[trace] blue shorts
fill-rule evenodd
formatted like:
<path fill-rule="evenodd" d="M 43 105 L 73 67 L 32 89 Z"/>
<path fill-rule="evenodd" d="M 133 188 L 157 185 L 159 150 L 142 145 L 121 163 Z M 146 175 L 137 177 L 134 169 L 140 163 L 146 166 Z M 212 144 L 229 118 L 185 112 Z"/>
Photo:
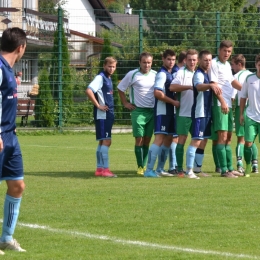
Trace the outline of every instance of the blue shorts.
<path fill-rule="evenodd" d="M 156 117 L 155 115 L 154 126 L 154 134 L 160 134 L 171 135 L 176 136 L 176 123 L 175 116 L 173 115 L 157 115 Z"/>
<path fill-rule="evenodd" d="M 4 148 L 2 152 L 0 154 L 0 180 L 20 180 L 24 179 L 24 177 L 23 164 L 21 151 L 16 134 L 12 131 L 5 133 L 1 133 L 1 135 L 3 142 Z"/>
<path fill-rule="evenodd" d="M 202 140 L 206 138 L 210 138 L 211 136 L 211 127 L 212 121 L 211 117 L 201 117 L 199 118 L 192 118 L 192 129 L 191 133 L 192 139 L 198 139 Z"/>
<path fill-rule="evenodd" d="M 109 139 L 111 139 L 111 132 L 114 121 L 114 116 L 111 116 L 106 119 L 101 119 L 95 120 L 96 138 L 97 141 Z"/>

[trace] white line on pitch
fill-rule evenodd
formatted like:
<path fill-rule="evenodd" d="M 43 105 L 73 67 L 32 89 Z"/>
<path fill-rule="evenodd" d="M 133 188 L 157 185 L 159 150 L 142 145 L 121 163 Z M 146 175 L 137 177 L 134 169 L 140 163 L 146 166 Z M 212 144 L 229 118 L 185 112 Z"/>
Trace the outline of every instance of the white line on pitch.
<path fill-rule="evenodd" d="M 134 245 L 142 247 L 148 247 L 152 248 L 161 249 L 191 253 L 209 255 L 213 255 L 225 257 L 241 258 L 248 259 L 260 259 L 260 257 L 259 256 L 255 256 L 243 254 L 237 254 L 226 252 L 222 252 L 210 250 L 195 249 L 175 246 L 165 245 L 158 244 L 154 243 L 145 242 L 132 240 L 126 240 L 114 237 L 112 237 L 104 235 L 99 235 L 74 231 L 70 231 L 59 229 L 52 228 L 47 226 L 43 226 L 35 224 L 18 223 L 19 226 L 31 228 L 36 229 L 40 229 L 45 230 L 50 232 L 67 234 L 68 235 L 74 235 L 84 237 L 91 239 L 110 241 L 116 243 L 123 244 Z"/>

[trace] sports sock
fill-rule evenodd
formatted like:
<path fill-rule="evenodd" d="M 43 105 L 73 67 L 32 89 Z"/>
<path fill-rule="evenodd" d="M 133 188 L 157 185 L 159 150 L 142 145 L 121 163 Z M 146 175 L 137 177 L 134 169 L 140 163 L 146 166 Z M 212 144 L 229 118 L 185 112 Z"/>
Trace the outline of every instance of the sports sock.
<path fill-rule="evenodd" d="M 194 172 L 201 172 L 201 168 L 203 163 L 204 155 L 204 149 L 198 148 L 197 148 L 195 153 L 194 168 Z"/>
<path fill-rule="evenodd" d="M 255 143 L 253 143 L 251 147 L 252 149 L 252 160 L 257 160 L 258 156 L 258 149 Z"/>
<path fill-rule="evenodd" d="M 193 168 L 194 161 L 195 157 L 195 153 L 197 148 L 193 146 L 189 145 L 187 150 L 186 153 L 186 165 L 187 171 Z"/>
<path fill-rule="evenodd" d="M 103 165 L 100 152 L 101 146 L 99 145 L 98 144 L 96 152 L 96 156 L 97 168 L 103 168 Z"/>
<path fill-rule="evenodd" d="M 176 163 L 177 165 L 176 158 L 176 149 L 177 143 L 173 142 L 172 141 L 169 151 L 169 170 L 172 170 L 176 168 Z"/>
<path fill-rule="evenodd" d="M 228 169 L 227 168 L 227 164 L 226 149 L 224 144 L 217 144 L 216 147 L 217 158 L 219 159 L 220 169 L 221 167 L 221 173 L 225 173 Z"/>
<path fill-rule="evenodd" d="M 143 167 L 143 146 L 135 146 L 134 150 L 135 150 L 136 161 L 137 163 L 138 168 L 141 167 Z"/>
<path fill-rule="evenodd" d="M 225 147 L 226 151 L 226 155 L 227 167 L 229 171 L 233 171 L 234 170 L 233 165 L 232 154 L 232 150 L 230 145 L 226 145 Z"/>
<path fill-rule="evenodd" d="M 148 158 L 149 146 L 147 146 L 143 145 L 143 163 L 142 167 L 146 166 Z"/>
<path fill-rule="evenodd" d="M 102 145 L 100 151 L 103 164 L 103 168 L 109 168 L 109 158 L 108 153 L 109 147 L 104 145 Z"/>
<path fill-rule="evenodd" d="M 15 198 L 10 196 L 6 194 L 4 205 L 4 217 L 3 221 L 2 232 L 1 241 L 3 242 L 7 242 L 12 240 L 13 239 L 12 236 L 14 232 L 19 214 L 20 205 L 21 201 L 21 198 Z"/>
<path fill-rule="evenodd" d="M 253 151 L 252 146 L 250 147 L 245 146 L 244 149 L 244 154 L 245 160 L 247 165 L 250 165 L 251 164 L 252 154 L 252 149 Z"/>
<path fill-rule="evenodd" d="M 178 171 L 182 171 L 183 169 L 183 160 L 184 150 L 184 146 L 185 145 L 181 144 L 178 143 L 176 147 L 176 156 L 178 168 Z"/>
<path fill-rule="evenodd" d="M 148 157 L 147 169 L 146 171 L 154 170 L 153 169 L 154 165 L 156 161 L 158 153 L 159 153 L 160 147 L 158 145 L 152 144 L 149 150 Z"/>
<path fill-rule="evenodd" d="M 220 165 L 217 153 L 217 145 L 213 145 L 212 143 L 212 150 L 213 158 L 215 165 L 216 168 L 220 168 Z"/>
<path fill-rule="evenodd" d="M 160 151 L 160 153 L 158 155 L 158 163 L 156 171 L 159 172 L 163 170 L 165 165 L 165 163 L 167 159 L 167 154 L 168 156 L 169 150 L 171 148 L 164 146 L 166 145 L 162 145 Z"/>
<path fill-rule="evenodd" d="M 243 163 L 244 149 L 244 144 L 238 143 L 236 147 L 236 151 L 237 163 L 237 167 L 243 167 Z"/>

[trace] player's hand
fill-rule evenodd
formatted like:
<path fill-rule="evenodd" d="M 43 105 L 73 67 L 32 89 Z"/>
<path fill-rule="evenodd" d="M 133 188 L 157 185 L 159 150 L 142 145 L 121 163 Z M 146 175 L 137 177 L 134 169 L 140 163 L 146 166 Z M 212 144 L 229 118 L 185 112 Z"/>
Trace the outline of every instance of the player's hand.
<path fill-rule="evenodd" d="M 0 136 L 0 152 L 2 152 L 4 147 L 2 138 Z"/>
<path fill-rule="evenodd" d="M 176 107 L 177 108 L 181 107 L 180 106 L 180 102 L 176 100 L 173 100 L 172 105 Z"/>
<path fill-rule="evenodd" d="M 134 110 L 136 107 L 132 104 L 128 102 L 125 104 L 124 103 L 124 107 L 130 110 Z"/>
<path fill-rule="evenodd" d="M 243 127 L 244 123 L 244 116 L 242 114 L 240 117 L 240 125 L 242 125 Z"/>
<path fill-rule="evenodd" d="M 108 106 L 104 106 L 100 105 L 97 107 L 99 110 L 105 111 L 104 112 L 109 110 Z"/>
<path fill-rule="evenodd" d="M 223 102 L 222 104 L 221 102 L 221 110 L 223 114 L 228 114 L 229 110 L 229 108 L 227 104 L 225 103 L 227 102 Z"/>
<path fill-rule="evenodd" d="M 210 86 L 215 95 L 221 95 L 222 94 L 222 90 L 218 85 L 217 83 L 213 82 L 209 84 L 211 85 Z"/>

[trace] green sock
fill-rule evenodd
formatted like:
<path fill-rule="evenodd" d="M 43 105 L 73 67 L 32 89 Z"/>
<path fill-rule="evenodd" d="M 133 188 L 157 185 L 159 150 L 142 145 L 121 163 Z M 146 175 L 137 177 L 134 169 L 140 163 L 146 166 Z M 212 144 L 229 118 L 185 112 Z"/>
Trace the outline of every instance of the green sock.
<path fill-rule="evenodd" d="M 212 143 L 212 150 L 213 158 L 216 168 L 220 168 L 220 166 L 217 154 L 217 145 L 213 145 Z"/>
<path fill-rule="evenodd" d="M 259 160 L 257 159 L 258 157 L 258 149 L 255 143 L 253 143 L 251 147 L 252 151 L 252 160 Z"/>
<path fill-rule="evenodd" d="M 244 149 L 244 154 L 245 160 L 247 165 L 250 165 L 251 164 L 252 152 L 253 148 L 252 150 L 252 146 L 250 147 L 245 146 Z"/>
<path fill-rule="evenodd" d="M 224 144 L 217 144 L 216 147 L 217 157 L 218 157 L 221 170 L 221 173 L 225 173 L 228 169 L 227 168 L 227 164 L 226 149 Z"/>
<path fill-rule="evenodd" d="M 143 147 L 141 146 L 135 146 L 135 154 L 138 167 L 139 169 L 139 167 L 143 167 Z"/>
<path fill-rule="evenodd" d="M 143 145 L 142 149 L 143 147 L 143 166 L 142 167 L 146 166 L 148 158 L 149 146 L 147 146 Z"/>
<path fill-rule="evenodd" d="M 237 165 L 238 168 L 240 166 L 243 167 L 243 163 L 242 159 L 243 161 L 244 151 L 244 144 L 239 143 L 238 145 L 237 143 L 236 149 Z"/>
<path fill-rule="evenodd" d="M 229 171 L 233 171 L 234 170 L 233 166 L 232 155 L 232 150 L 230 145 L 226 145 L 225 147 L 226 151 L 226 155 L 227 167 Z"/>
<path fill-rule="evenodd" d="M 184 150 L 184 146 L 185 145 L 181 144 L 178 143 L 176 147 L 176 152 L 175 150 L 176 155 L 177 165 L 178 171 L 182 171 L 183 169 L 183 162 Z"/>

